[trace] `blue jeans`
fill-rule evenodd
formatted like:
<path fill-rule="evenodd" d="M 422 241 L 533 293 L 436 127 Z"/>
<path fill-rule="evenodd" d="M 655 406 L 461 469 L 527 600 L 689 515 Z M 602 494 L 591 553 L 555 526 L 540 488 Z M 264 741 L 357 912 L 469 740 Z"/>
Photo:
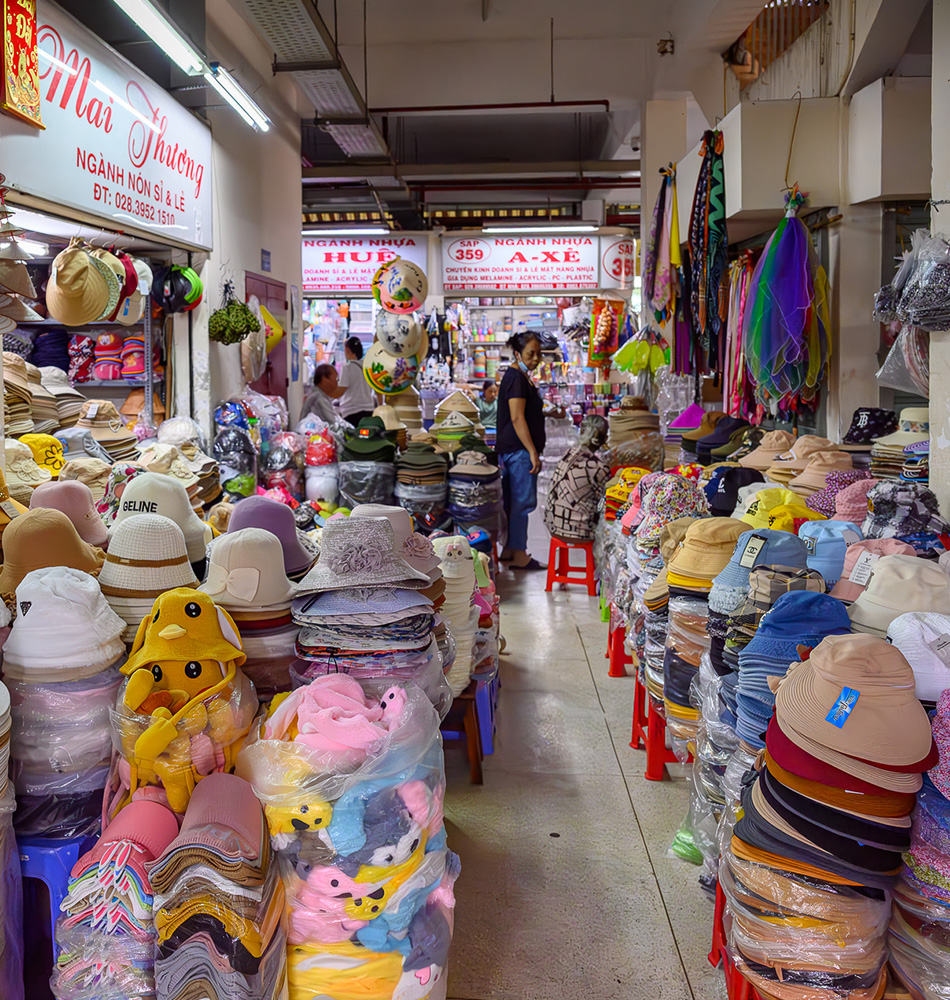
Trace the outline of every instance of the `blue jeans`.
<path fill-rule="evenodd" d="M 537 475 L 531 474 L 531 459 L 526 448 L 500 455 L 502 475 L 504 507 L 508 522 L 508 534 L 506 547 L 510 550 L 526 551 L 529 514 L 537 508 Z"/>

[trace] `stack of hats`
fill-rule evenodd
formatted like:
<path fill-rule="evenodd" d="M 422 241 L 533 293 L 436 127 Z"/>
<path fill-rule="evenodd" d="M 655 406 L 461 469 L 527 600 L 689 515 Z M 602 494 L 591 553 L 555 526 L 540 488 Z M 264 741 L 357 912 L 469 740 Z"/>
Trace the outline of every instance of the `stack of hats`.
<path fill-rule="evenodd" d="M 212 774 L 197 785 L 183 819 L 180 833 L 147 869 L 154 894 L 154 920 L 157 942 L 154 970 L 156 995 L 170 999 L 189 996 L 224 997 L 278 997 L 284 979 L 287 941 L 283 926 L 285 896 L 260 803 L 247 782 L 233 774 Z"/>
<path fill-rule="evenodd" d="M 679 460 L 679 455 L 682 444 L 682 436 L 684 432 L 697 430 L 701 424 L 705 411 L 699 404 L 692 403 L 669 423 L 664 438 L 665 456 L 664 467 L 675 465 Z"/>
<path fill-rule="evenodd" d="M 39 368 L 42 384 L 49 392 L 53 396 L 56 407 L 56 419 L 60 428 L 68 428 L 74 426 L 78 420 L 85 397 L 70 384 L 67 374 L 63 369 L 55 366 L 48 366 Z"/>
<path fill-rule="evenodd" d="M 31 397 L 31 410 L 35 433 L 50 433 L 59 427 L 57 399 L 42 383 L 42 374 L 36 365 L 26 362 L 26 371 Z"/>
<path fill-rule="evenodd" d="M 849 520 L 858 523 L 863 523 L 868 513 L 868 506 L 867 497 L 870 490 L 877 485 L 878 481 L 869 477 L 845 485 L 834 497 L 834 511 L 833 515 L 836 519 Z M 822 509 L 815 505 L 815 509 Z M 843 473 L 835 475 L 847 475 Z"/>
<path fill-rule="evenodd" d="M 739 450 L 742 445 L 746 431 L 751 427 L 746 419 L 738 417 L 726 416 L 719 421 L 712 432 L 699 439 L 696 443 L 697 460 L 705 465 L 712 461 L 727 458 Z"/>
<path fill-rule="evenodd" d="M 63 445 L 63 455 L 64 463 L 68 463 L 74 459 L 90 457 L 96 458 L 111 465 L 110 455 L 95 440 L 89 431 L 73 426 L 68 426 L 55 432 L 55 437 Z"/>
<path fill-rule="evenodd" d="M 95 344 L 92 338 L 84 334 L 76 334 L 70 340 L 68 350 L 70 361 L 68 372 L 69 380 L 73 383 L 89 382 L 93 377 L 95 358 L 94 350 Z"/>
<path fill-rule="evenodd" d="M 735 516 L 753 528 L 762 528 L 769 527 L 769 519 L 772 512 L 780 507 L 784 507 L 801 503 L 800 498 L 789 490 L 776 487 L 768 487 L 764 489 L 757 489 L 746 494 L 746 498 L 742 506 L 735 511 Z"/>
<path fill-rule="evenodd" d="M 609 431 L 607 445 L 612 465 L 636 466 L 651 471 L 662 470 L 665 456 L 664 442 L 659 430 L 659 416 L 648 409 L 642 397 L 624 396 L 620 401 L 620 405 L 608 412 Z"/>
<path fill-rule="evenodd" d="M 395 496 L 400 505 L 419 517 L 438 519 L 447 502 L 447 454 L 428 442 L 413 440 L 397 459 Z"/>
<path fill-rule="evenodd" d="M 401 392 L 387 396 L 393 406 L 400 421 L 406 425 L 408 434 L 423 428 L 423 418 L 418 391 L 413 385 Z"/>
<path fill-rule="evenodd" d="M 294 654 L 294 645 L 298 631 L 291 618 L 291 603 L 295 588 L 285 572 L 283 548 L 276 535 L 263 528 L 249 527 L 225 533 L 211 544 L 206 580 L 198 589 L 210 596 L 218 606 L 225 608 L 240 629 L 246 659 L 243 668 L 245 674 L 252 680 L 259 695 L 268 696 L 290 689 L 288 665 Z"/>
<path fill-rule="evenodd" d="M 473 425 L 478 423 L 479 419 L 478 408 L 469 396 L 461 390 L 455 390 L 443 399 L 435 406 L 434 415 L 434 422 L 438 425 L 445 421 L 453 412 L 460 413 L 469 419 Z"/>
<path fill-rule="evenodd" d="M 176 480 L 185 488 L 192 506 L 199 510 L 203 506 L 199 497 L 199 478 L 185 461 L 176 445 L 156 443 L 142 449 L 137 460 L 147 471 L 168 476 Z"/>
<path fill-rule="evenodd" d="M 95 361 L 93 371 L 93 378 L 100 381 L 109 381 L 121 379 L 122 375 L 122 369 L 121 356 L 123 344 L 123 337 L 116 331 L 107 331 L 97 335 L 94 351 Z"/>
<path fill-rule="evenodd" d="M 841 444 L 841 449 L 851 452 L 866 468 L 870 458 L 873 444 L 876 439 L 889 435 L 898 429 L 897 417 L 894 411 L 873 407 L 859 407 L 854 411 L 850 427 Z"/>
<path fill-rule="evenodd" d="M 846 604 L 852 603 L 864 592 L 870 579 L 873 566 L 884 555 L 900 555 L 915 556 L 913 546 L 896 539 L 867 539 L 848 546 L 844 556 L 844 562 L 840 577 L 831 592 L 832 596 Z"/>
<path fill-rule="evenodd" d="M 794 435 L 788 432 L 780 430 L 773 430 L 765 433 L 757 447 L 738 459 L 740 465 L 747 468 L 756 469 L 761 472 L 766 472 L 779 456 L 789 451 L 795 441 Z"/>
<path fill-rule="evenodd" d="M 114 462 L 128 461 L 137 459 L 136 437 L 125 428 L 125 424 L 113 403 L 107 400 L 95 399 L 84 402 L 76 426 L 89 431 L 97 442 L 106 450 Z"/>
<path fill-rule="evenodd" d="M 835 444 L 828 439 L 814 435 L 803 435 L 796 439 L 787 451 L 776 456 L 766 471 L 766 475 L 769 480 L 784 486 L 803 472 L 813 456 L 820 452 L 831 452 L 837 450 Z"/>
<path fill-rule="evenodd" d="M 747 525 L 730 517 L 715 516 L 697 520 L 689 526 L 680 544 L 667 562 L 667 581 L 671 592 L 683 596 L 708 597 L 714 580 L 728 564 L 738 539 L 745 531 Z"/>
<path fill-rule="evenodd" d="M 58 957 L 50 985 L 56 998 L 91 1000 L 106 996 L 149 996 L 155 991 L 153 972 L 154 948 L 153 892 L 147 869 L 178 835 L 178 821 L 167 807 L 157 802 L 143 800 L 128 804 L 91 849 L 81 856 L 72 869 L 55 930 Z"/>
<path fill-rule="evenodd" d="M 724 463 L 715 469 L 715 471 L 704 488 L 713 515 L 719 517 L 732 517 L 736 512 L 739 502 L 740 491 L 745 488 L 764 483 L 764 476 L 760 471 Z"/>
<path fill-rule="evenodd" d="M 50 471 L 38 465 L 29 446 L 15 439 L 7 437 L 4 441 L 4 461 L 6 472 L 6 483 L 12 497 L 22 504 L 28 505 L 33 489 L 52 478 Z"/>
<path fill-rule="evenodd" d="M 864 535 L 869 538 L 894 537 L 905 537 L 930 534 L 937 535 L 950 532 L 950 524 L 939 514 L 939 505 L 935 494 L 925 486 L 916 483 L 888 482 L 879 482 L 867 492 L 867 512 L 862 528 Z"/>
<path fill-rule="evenodd" d="M 905 446 L 904 450 L 905 458 L 900 477 L 902 481 L 925 483 L 929 482 L 929 456 L 930 444 L 929 439 L 925 441 L 919 441 Z"/>
<path fill-rule="evenodd" d="M 118 411 L 132 424 L 144 410 L 145 402 L 145 390 L 141 388 L 136 388 L 131 390 Z M 156 427 L 162 423 L 165 413 L 165 406 L 158 394 L 153 391 L 152 398 L 152 421 Z M 175 442 L 162 442 L 178 444 Z"/>
<path fill-rule="evenodd" d="M 121 680 L 118 666 L 126 651 L 121 639 L 124 623 L 110 610 L 95 579 L 79 570 L 59 565 L 28 572 L 16 587 L 17 616 L 4 646 L 4 678 L 11 695 L 13 724 L 11 746 L 12 776 L 17 790 L 18 808 L 15 821 L 20 836 L 67 838 L 91 833 L 98 829 L 103 791 L 107 781 L 112 751 L 110 715 Z"/>
<path fill-rule="evenodd" d="M 228 533 L 240 531 L 246 528 L 261 528 L 273 534 L 281 544 L 285 574 L 292 581 L 299 581 L 308 573 L 316 558 L 316 552 L 310 539 L 298 529 L 290 508 L 268 497 L 254 496 L 241 501 L 235 505 L 227 525 Z"/>
<path fill-rule="evenodd" d="M 631 505 L 635 504 L 640 511 L 638 485 L 649 474 L 649 470 L 638 466 L 627 466 L 617 470 L 616 474 L 605 483 L 605 520 L 612 521 L 625 516 Z"/>
<path fill-rule="evenodd" d="M 477 583 L 475 572 L 473 552 L 466 538 L 458 536 L 447 536 L 435 540 L 434 547 L 441 561 L 442 573 L 445 579 L 445 603 L 439 610 L 454 639 L 456 650 L 454 663 L 447 669 L 446 678 L 454 696 L 461 694 L 468 685 L 473 664 L 474 644 L 475 633 L 478 627 L 479 613 L 473 598 Z"/>
<path fill-rule="evenodd" d="M 484 527 L 495 540 L 504 531 L 502 484 L 500 471 L 482 452 L 461 451 L 456 454 L 455 462 L 449 471 L 448 490 L 448 512 L 459 528 L 466 532 L 475 526 Z"/>
<path fill-rule="evenodd" d="M 182 442 L 178 447 L 181 455 L 188 468 L 195 474 L 198 480 L 193 498 L 199 505 L 203 507 L 213 503 L 222 495 L 222 489 L 220 479 L 220 468 L 218 463 L 215 459 L 201 451 L 199 447 L 193 442 Z M 159 440 L 161 443 L 161 431 L 159 427 Z"/>
<path fill-rule="evenodd" d="M 683 431 L 681 436 L 682 450 L 688 461 L 692 460 L 697 454 L 699 440 L 710 435 L 715 429 L 721 420 L 725 419 L 727 415 L 722 411 L 704 411 L 700 419 L 698 426 L 694 429 Z"/>
<path fill-rule="evenodd" d="M 86 484 L 90 489 L 97 504 L 97 510 L 105 494 L 112 469 L 112 465 L 99 458 L 86 454 L 71 458 L 65 463 L 60 473 L 60 481 L 77 480 Z M 89 434 L 89 441 L 93 440 Z"/>
<path fill-rule="evenodd" d="M 883 555 L 871 564 L 870 577 L 865 588 L 848 609 L 854 630 L 883 638 L 891 622 L 901 614 L 916 611 L 950 614 L 950 578 L 937 564 L 913 555 Z"/>
<path fill-rule="evenodd" d="M 856 512 L 852 503 L 849 511 L 856 516 L 849 516 L 836 512 L 837 498 L 846 488 L 856 483 L 870 480 L 870 473 L 866 470 L 840 470 L 834 469 L 827 473 L 824 487 L 806 498 L 805 505 L 829 518 L 863 522 L 866 511 L 866 505 L 860 505 Z M 843 509 L 848 509 L 850 497 L 854 494 L 849 494 L 844 501 Z"/>
<path fill-rule="evenodd" d="M 799 528 L 798 535 L 805 544 L 808 554 L 807 567 L 820 573 L 826 585 L 830 590 L 839 580 L 843 573 L 847 551 L 854 544 L 863 540 L 861 530 L 856 523 L 836 520 L 825 520 L 806 523 Z"/>
<path fill-rule="evenodd" d="M 930 434 L 929 421 L 929 411 L 927 407 L 912 407 L 901 410 L 896 430 L 875 438 L 871 451 L 871 474 L 878 479 L 900 479 L 905 461 L 905 448 L 910 445 L 929 441 Z"/>
<path fill-rule="evenodd" d="M 792 478 L 788 483 L 789 488 L 794 492 L 807 499 L 825 489 L 827 485 L 827 478 L 830 473 L 837 471 L 848 471 L 852 469 L 852 457 L 848 452 L 833 450 L 831 451 L 820 451 L 812 454 L 802 472 Z"/>
<path fill-rule="evenodd" d="M 738 875 L 737 883 L 724 879 L 729 944 L 739 972 L 766 995 L 810 996 L 831 990 L 853 996 L 879 996 L 884 989 L 888 906 L 886 891 L 895 887 L 903 869 L 901 854 L 911 848 L 910 816 L 925 773 L 938 759 L 927 715 L 914 693 L 915 673 L 899 650 L 882 639 L 866 635 L 828 635 L 811 652 L 807 660 L 792 665 L 777 687 L 775 715 L 768 726 L 764 766 L 742 794 L 742 816 L 736 825 L 723 870 Z M 755 869 L 779 895 L 772 905 L 768 894 L 755 898 L 755 881 L 746 888 L 742 877 L 754 864 L 734 866 L 734 861 L 754 863 Z M 767 911 L 771 911 L 768 934 L 750 933 L 744 917 L 752 909 L 756 928 L 766 926 Z"/>
<path fill-rule="evenodd" d="M 100 589 L 113 610 L 125 623 L 124 642 L 131 643 L 142 620 L 149 615 L 156 600 L 165 591 L 181 587 L 196 588 L 198 583 L 188 558 L 185 539 L 180 527 L 168 518 L 158 514 L 140 513 L 125 519 L 116 526 L 111 536 L 105 562 L 99 576 Z"/>
<path fill-rule="evenodd" d="M 382 420 L 386 430 L 396 434 L 396 442 L 399 449 L 404 449 L 407 444 L 407 426 L 399 417 L 393 405 L 386 404 L 376 407 L 371 415 L 378 417 Z"/>
<path fill-rule="evenodd" d="M 347 462 L 367 462 L 390 463 L 394 462 L 396 451 L 396 433 L 387 431 L 382 419 L 377 416 L 363 417 L 356 428 L 346 430 L 344 436 L 344 446 L 341 459 Z"/>
<path fill-rule="evenodd" d="M 68 371 L 70 362 L 69 353 L 69 344 L 71 335 L 68 330 L 58 329 L 40 329 L 36 334 L 31 358 L 34 364 L 42 368 L 46 366 L 53 366 L 65 372 Z"/>
<path fill-rule="evenodd" d="M 97 577 L 104 559 L 104 551 L 83 541 L 67 515 L 58 510 L 35 508 L 19 515 L 3 531 L 3 563 L 0 569 L 0 594 L 12 596 L 26 575 L 32 571 L 48 567 L 70 567 Z"/>
<path fill-rule="evenodd" d="M 32 398 L 24 358 L 5 350 L 3 356 L 4 424 L 5 434 L 15 436 L 30 432 L 35 428 L 32 416 Z"/>
<path fill-rule="evenodd" d="M 328 433 L 315 433 L 310 435 L 305 455 L 305 491 L 307 500 L 336 503 L 339 495 L 339 472 L 336 445 Z"/>
<path fill-rule="evenodd" d="M 459 410 L 453 409 L 446 414 L 442 420 L 434 425 L 432 429 L 435 433 L 439 447 L 448 452 L 460 451 L 462 438 L 475 432 L 477 426 L 477 418 L 472 418 Z"/>
<path fill-rule="evenodd" d="M 774 707 L 773 678 L 783 677 L 789 665 L 798 659 L 797 646 L 815 647 L 825 636 L 847 634 L 852 630 L 845 606 L 826 593 L 795 591 L 783 594 L 762 618 L 755 635 L 739 654 L 739 675 L 736 695 L 737 709 L 737 734 L 750 748 L 759 749 L 764 747 L 764 736 Z"/>
<path fill-rule="evenodd" d="M 82 540 L 92 545 L 104 548 L 108 540 L 108 532 L 96 508 L 92 492 L 86 484 L 77 480 L 51 481 L 37 487 L 31 494 L 29 509 L 42 508 L 59 510 L 69 518 Z"/>
<path fill-rule="evenodd" d="M 132 383 L 144 382 L 146 370 L 145 347 L 144 336 L 140 335 L 130 335 L 125 338 L 121 351 L 121 377 L 126 381 Z"/>

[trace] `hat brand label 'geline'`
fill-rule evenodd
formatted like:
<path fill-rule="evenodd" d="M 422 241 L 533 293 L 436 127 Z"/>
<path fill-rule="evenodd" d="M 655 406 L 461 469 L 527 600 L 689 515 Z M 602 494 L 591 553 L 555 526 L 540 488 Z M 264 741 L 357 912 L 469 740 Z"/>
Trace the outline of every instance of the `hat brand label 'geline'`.
<path fill-rule="evenodd" d="M 134 500 L 123 501 L 122 507 L 123 511 L 134 513 L 158 513 L 158 503 L 153 501 Z"/>

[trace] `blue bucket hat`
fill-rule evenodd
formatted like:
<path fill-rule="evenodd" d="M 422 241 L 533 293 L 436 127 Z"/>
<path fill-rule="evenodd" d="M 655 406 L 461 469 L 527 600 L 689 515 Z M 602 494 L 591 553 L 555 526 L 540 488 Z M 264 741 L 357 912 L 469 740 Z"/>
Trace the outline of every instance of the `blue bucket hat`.
<path fill-rule="evenodd" d="M 852 522 L 832 520 L 807 522 L 800 527 L 798 536 L 804 543 L 808 552 L 807 559 L 808 568 L 816 570 L 823 576 L 829 589 L 840 579 L 843 572 L 845 555 L 848 547 L 864 538 L 860 528 Z"/>
<path fill-rule="evenodd" d="M 763 528 L 745 531 L 740 535 L 729 563 L 713 581 L 713 593 L 719 588 L 743 588 L 748 591 L 750 570 L 758 566 L 776 565 L 796 569 L 807 569 L 807 550 L 804 543 L 798 536 L 786 531 Z"/>
<path fill-rule="evenodd" d="M 851 633 L 851 623 L 845 604 L 827 594 L 808 591 L 792 591 L 781 595 L 770 610 L 762 617 L 754 637 L 740 654 L 740 675 L 742 661 L 747 658 L 766 657 L 789 662 L 798 661 L 797 645 L 815 646 L 827 636 Z"/>

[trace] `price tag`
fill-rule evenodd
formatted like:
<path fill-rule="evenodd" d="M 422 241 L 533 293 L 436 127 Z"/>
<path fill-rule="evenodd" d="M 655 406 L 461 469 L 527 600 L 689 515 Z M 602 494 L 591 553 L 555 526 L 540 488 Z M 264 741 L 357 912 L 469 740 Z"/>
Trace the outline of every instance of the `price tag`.
<path fill-rule="evenodd" d="M 747 542 L 743 554 L 740 559 L 739 564 L 741 567 L 750 569 L 754 567 L 756 560 L 767 540 L 764 536 L 752 535 Z"/>
<path fill-rule="evenodd" d="M 0 502 L 0 508 L 11 520 L 17 517 L 20 512 L 12 502 L 8 501 Z"/>
<path fill-rule="evenodd" d="M 89 419 L 95 418 L 98 412 L 99 407 L 99 403 L 92 403 L 87 410 L 86 417 Z"/>
<path fill-rule="evenodd" d="M 868 582 L 871 576 L 873 570 L 873 566 L 880 557 L 874 553 L 866 551 L 861 554 L 854 566 L 848 578 L 851 583 L 860 586 L 865 586 Z"/>
<path fill-rule="evenodd" d="M 930 646 L 943 662 L 947 663 L 950 658 L 950 634 L 943 633 L 935 640 L 929 643 Z"/>

